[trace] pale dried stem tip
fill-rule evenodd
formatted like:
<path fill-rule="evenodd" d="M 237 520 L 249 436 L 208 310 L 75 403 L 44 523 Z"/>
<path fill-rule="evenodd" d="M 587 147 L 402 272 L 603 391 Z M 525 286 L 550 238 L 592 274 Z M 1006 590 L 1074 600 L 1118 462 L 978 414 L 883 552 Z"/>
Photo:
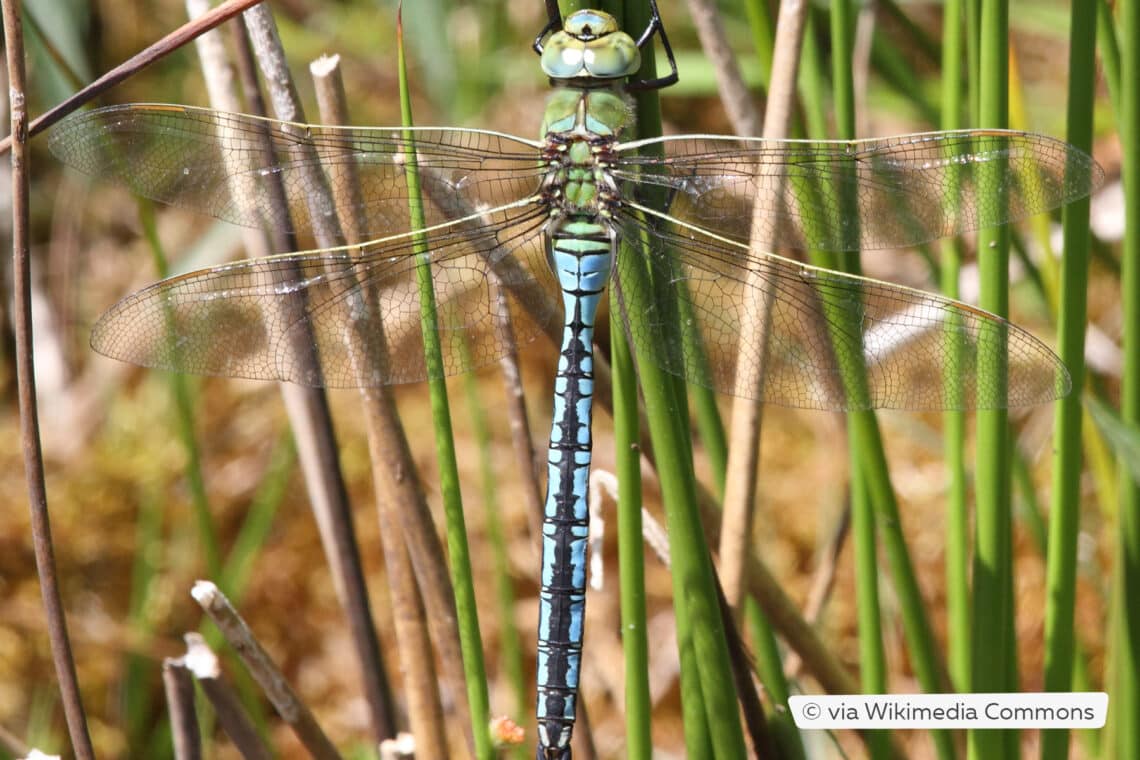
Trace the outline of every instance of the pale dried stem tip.
<path fill-rule="evenodd" d="M 300 700 L 285 678 L 244 621 L 214 583 L 198 580 L 190 593 L 210 618 L 214 621 L 230 645 L 238 654 L 249 672 L 280 716 L 293 730 L 298 739 L 317 760 L 340 760 L 340 755 L 318 724 L 306 704 Z"/>

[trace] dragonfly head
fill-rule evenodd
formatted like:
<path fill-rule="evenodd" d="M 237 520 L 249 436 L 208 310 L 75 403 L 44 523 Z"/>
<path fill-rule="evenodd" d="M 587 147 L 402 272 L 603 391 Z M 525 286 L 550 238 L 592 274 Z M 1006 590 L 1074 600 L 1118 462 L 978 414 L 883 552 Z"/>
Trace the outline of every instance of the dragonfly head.
<path fill-rule="evenodd" d="M 562 30 L 553 33 L 546 41 L 541 52 L 541 64 L 544 72 L 553 80 L 574 80 L 576 84 L 622 79 L 631 76 L 640 68 L 640 52 L 633 38 L 621 30 L 615 18 L 606 12 L 594 10 L 580 10 L 565 18 Z"/>

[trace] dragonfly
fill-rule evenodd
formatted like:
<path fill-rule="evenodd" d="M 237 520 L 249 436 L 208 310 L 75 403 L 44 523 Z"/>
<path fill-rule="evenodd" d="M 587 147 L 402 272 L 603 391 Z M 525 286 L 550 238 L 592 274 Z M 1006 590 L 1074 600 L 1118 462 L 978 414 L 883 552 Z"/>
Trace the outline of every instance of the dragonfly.
<path fill-rule="evenodd" d="M 606 293 L 641 361 L 716 391 L 781 405 L 829 410 L 991 408 L 1043 403 L 1068 393 L 1070 380 L 1061 360 L 1033 334 L 978 308 L 919 290 L 812 266 L 774 252 L 899 248 L 1026 217 L 1085 196 L 1103 180 L 1098 165 L 1084 152 L 1047 136 L 1000 130 L 951 131 L 852 141 L 802 141 L 697 134 L 636 139 L 631 91 L 663 88 L 677 80 L 677 67 L 655 4 L 651 21 L 635 40 L 606 12 L 586 9 L 550 21 L 533 43 L 551 85 L 538 140 L 482 129 L 326 126 L 294 123 L 178 105 L 130 104 L 74 115 L 52 131 L 51 146 L 61 160 L 93 175 L 117 178 L 139 194 L 243 225 L 306 233 L 336 214 L 353 217 L 359 238 L 341 246 L 240 261 L 162 280 L 117 302 L 92 327 L 94 350 L 138 365 L 199 374 L 274 380 L 324 387 L 360 387 L 413 382 L 484 366 L 507 353 L 506 320 L 520 344 L 545 334 L 558 346 L 543 523 L 537 658 L 538 760 L 569 760 L 582 660 L 596 320 Z M 426 299 L 434 299 L 443 365 L 427 362 L 420 314 Z M 656 37 L 666 52 L 672 72 L 656 79 L 637 79 L 643 50 Z M 980 381 L 978 367 L 995 361 L 1006 368 L 1004 388 Z M 430 296 L 416 282 L 425 268 L 432 275 Z M 339 192 L 346 201 L 311 203 Z"/>

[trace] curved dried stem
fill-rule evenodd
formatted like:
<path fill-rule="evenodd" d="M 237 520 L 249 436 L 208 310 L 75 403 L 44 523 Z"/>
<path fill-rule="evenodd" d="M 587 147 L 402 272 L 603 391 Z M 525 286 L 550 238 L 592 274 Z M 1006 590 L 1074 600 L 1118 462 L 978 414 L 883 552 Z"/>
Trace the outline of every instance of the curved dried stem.
<path fill-rule="evenodd" d="M 30 512 L 33 545 L 52 654 L 68 729 L 76 757 L 86 760 L 94 756 L 78 684 L 73 656 L 57 579 L 47 500 L 37 406 L 33 345 L 29 233 L 29 189 L 27 155 L 29 129 L 25 95 L 26 76 L 19 1 L 5 0 L 2 8 L 9 86 L 11 129 L 13 264 L 14 299 L 13 324 L 15 335 L 20 431 Z"/>

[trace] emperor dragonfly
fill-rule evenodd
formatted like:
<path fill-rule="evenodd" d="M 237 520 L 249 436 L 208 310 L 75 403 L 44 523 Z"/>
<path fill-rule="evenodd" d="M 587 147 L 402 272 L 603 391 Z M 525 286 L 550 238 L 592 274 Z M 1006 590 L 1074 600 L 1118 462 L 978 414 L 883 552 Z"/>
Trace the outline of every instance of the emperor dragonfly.
<path fill-rule="evenodd" d="M 366 243 L 239 262 L 164 280 L 125 298 L 103 315 L 91 334 L 95 350 L 118 359 L 177 371 L 341 387 L 413 382 L 431 375 L 418 329 L 422 295 L 414 279 L 426 245 L 439 312 L 446 375 L 492 362 L 506 350 L 498 318 L 508 317 L 522 342 L 545 332 L 560 341 L 543 531 L 537 681 L 540 760 L 569 760 L 581 659 L 594 381 L 593 334 L 598 306 L 608 286 L 633 344 L 665 370 L 712 389 L 780 404 L 823 409 L 988 407 L 1041 403 L 1068 392 L 1068 375 L 1056 356 L 1035 337 L 1000 318 L 936 295 L 808 265 L 759 250 L 758 241 L 785 249 L 849 250 L 911 245 L 969 229 L 1000 224 L 1080 198 L 1101 180 L 1099 167 L 1084 153 L 1051 138 L 1008 131 L 960 131 L 845 142 L 780 141 L 707 135 L 624 140 L 635 120 L 627 89 L 662 87 L 676 78 L 629 82 L 640 67 L 640 50 L 657 32 L 673 60 L 658 15 L 636 41 L 605 12 L 584 9 L 545 29 L 535 44 L 552 85 L 539 141 L 480 129 L 358 128 L 297 124 L 181 106 L 139 104 L 101 109 L 72 118 L 53 131 L 52 147 L 64 160 L 92 174 L 116 176 L 144 196 L 197 209 L 239 224 L 303 231 L 317 223 L 304 200 L 321 183 L 344 182 L 337 165 L 352 164 L 359 184 L 352 212 L 362 221 Z M 412 230 L 407 163 L 412 155 L 423 184 L 426 227 Z M 976 366 L 998 358 L 1008 361 L 1008 389 L 979 386 Z M 995 161 L 1006 169 L 999 179 L 978 168 Z M 759 320 L 764 338 L 758 342 L 743 326 Z M 860 224 L 848 216 L 846 198 L 857 200 Z M 284 186 L 285 203 L 274 202 L 271 184 Z M 634 293 L 645 280 L 652 283 L 652 299 Z M 962 383 L 951 390 L 939 379 L 948 372 Z"/>

